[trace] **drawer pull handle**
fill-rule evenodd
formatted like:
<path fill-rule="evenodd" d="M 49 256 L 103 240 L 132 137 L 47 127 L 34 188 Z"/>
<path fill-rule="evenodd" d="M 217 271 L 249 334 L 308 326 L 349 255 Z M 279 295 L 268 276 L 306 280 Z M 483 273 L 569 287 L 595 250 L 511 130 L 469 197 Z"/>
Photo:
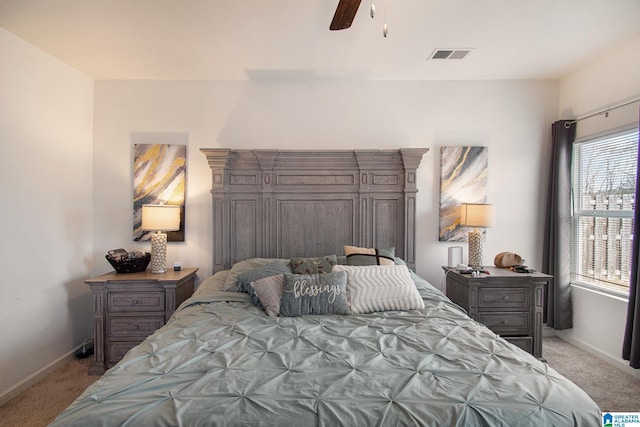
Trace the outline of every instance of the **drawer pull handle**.
<path fill-rule="evenodd" d="M 505 326 L 509 325 L 509 322 L 507 320 L 503 320 L 502 323 L 503 326 Z"/>
<path fill-rule="evenodd" d="M 135 299 L 137 300 L 133 300 L 133 304 L 135 305 L 138 305 L 139 304 L 139 300 Z"/>
<path fill-rule="evenodd" d="M 502 300 L 504 301 L 508 301 L 509 299 L 509 297 L 505 295 L 506 296 L 503 296 Z"/>
<path fill-rule="evenodd" d="M 135 330 L 139 330 L 140 328 L 138 324 L 135 324 L 134 327 Z"/>

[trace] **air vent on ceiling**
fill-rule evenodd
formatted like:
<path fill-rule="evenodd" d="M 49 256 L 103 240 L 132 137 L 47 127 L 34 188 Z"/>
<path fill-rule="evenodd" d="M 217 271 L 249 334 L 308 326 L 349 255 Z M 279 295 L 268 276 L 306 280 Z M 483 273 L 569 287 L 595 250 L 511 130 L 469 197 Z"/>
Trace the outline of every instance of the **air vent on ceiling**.
<path fill-rule="evenodd" d="M 470 53 L 472 49 L 435 49 L 429 57 L 429 59 L 462 59 L 466 57 Z"/>

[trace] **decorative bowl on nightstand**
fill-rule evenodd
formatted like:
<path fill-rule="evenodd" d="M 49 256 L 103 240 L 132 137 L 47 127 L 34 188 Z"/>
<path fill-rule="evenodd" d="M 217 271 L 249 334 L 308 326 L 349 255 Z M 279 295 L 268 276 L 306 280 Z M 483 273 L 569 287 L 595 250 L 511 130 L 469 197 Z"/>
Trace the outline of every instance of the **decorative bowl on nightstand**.
<path fill-rule="evenodd" d="M 132 273 L 145 271 L 150 262 L 151 254 L 147 252 L 130 252 L 123 256 L 117 257 L 113 257 L 108 254 L 105 256 L 108 262 L 110 263 L 117 273 Z"/>

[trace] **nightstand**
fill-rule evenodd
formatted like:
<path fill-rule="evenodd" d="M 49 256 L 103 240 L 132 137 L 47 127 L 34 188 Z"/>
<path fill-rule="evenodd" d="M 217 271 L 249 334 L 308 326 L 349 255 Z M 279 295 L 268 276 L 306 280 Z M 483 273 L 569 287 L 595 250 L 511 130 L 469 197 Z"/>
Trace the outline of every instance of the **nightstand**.
<path fill-rule="evenodd" d="M 491 274 L 482 274 L 478 277 L 474 277 L 470 274 L 463 274 L 454 269 L 445 268 L 446 274 L 446 294 L 451 300 L 465 309 L 471 318 L 485 325 L 503 338 L 537 357 L 542 360 L 542 327 L 544 300 L 544 288 L 553 281 L 553 276 L 541 273 L 517 273 L 504 268 L 488 267 L 483 268 Z"/>
<path fill-rule="evenodd" d="M 146 337 L 165 324 L 179 305 L 193 294 L 197 268 L 185 268 L 180 271 L 170 270 L 164 273 L 155 274 L 148 271 L 122 274 L 112 272 L 86 280 L 92 291 L 94 315 L 94 346 L 95 362 L 89 371 L 89 375 L 100 375 L 113 366 L 133 347 L 143 341 Z"/>

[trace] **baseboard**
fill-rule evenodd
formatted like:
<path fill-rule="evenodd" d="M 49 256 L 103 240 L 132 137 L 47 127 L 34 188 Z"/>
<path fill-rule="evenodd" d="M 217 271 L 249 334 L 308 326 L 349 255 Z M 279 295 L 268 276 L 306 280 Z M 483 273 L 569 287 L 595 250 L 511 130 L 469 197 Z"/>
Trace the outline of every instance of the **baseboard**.
<path fill-rule="evenodd" d="M 633 376 L 638 379 L 640 379 L 640 370 L 635 369 L 628 365 L 628 362 L 622 359 L 618 359 L 581 340 L 577 340 L 561 330 L 556 330 L 555 335 L 559 338 L 578 348 L 587 352 L 593 355 L 615 367 L 622 370 L 626 373 Z"/>
<path fill-rule="evenodd" d="M 63 366 L 66 362 L 70 360 L 75 356 L 76 348 L 37 371 L 16 385 L 0 396 L 0 406 L 8 402 L 50 374 Z"/>

